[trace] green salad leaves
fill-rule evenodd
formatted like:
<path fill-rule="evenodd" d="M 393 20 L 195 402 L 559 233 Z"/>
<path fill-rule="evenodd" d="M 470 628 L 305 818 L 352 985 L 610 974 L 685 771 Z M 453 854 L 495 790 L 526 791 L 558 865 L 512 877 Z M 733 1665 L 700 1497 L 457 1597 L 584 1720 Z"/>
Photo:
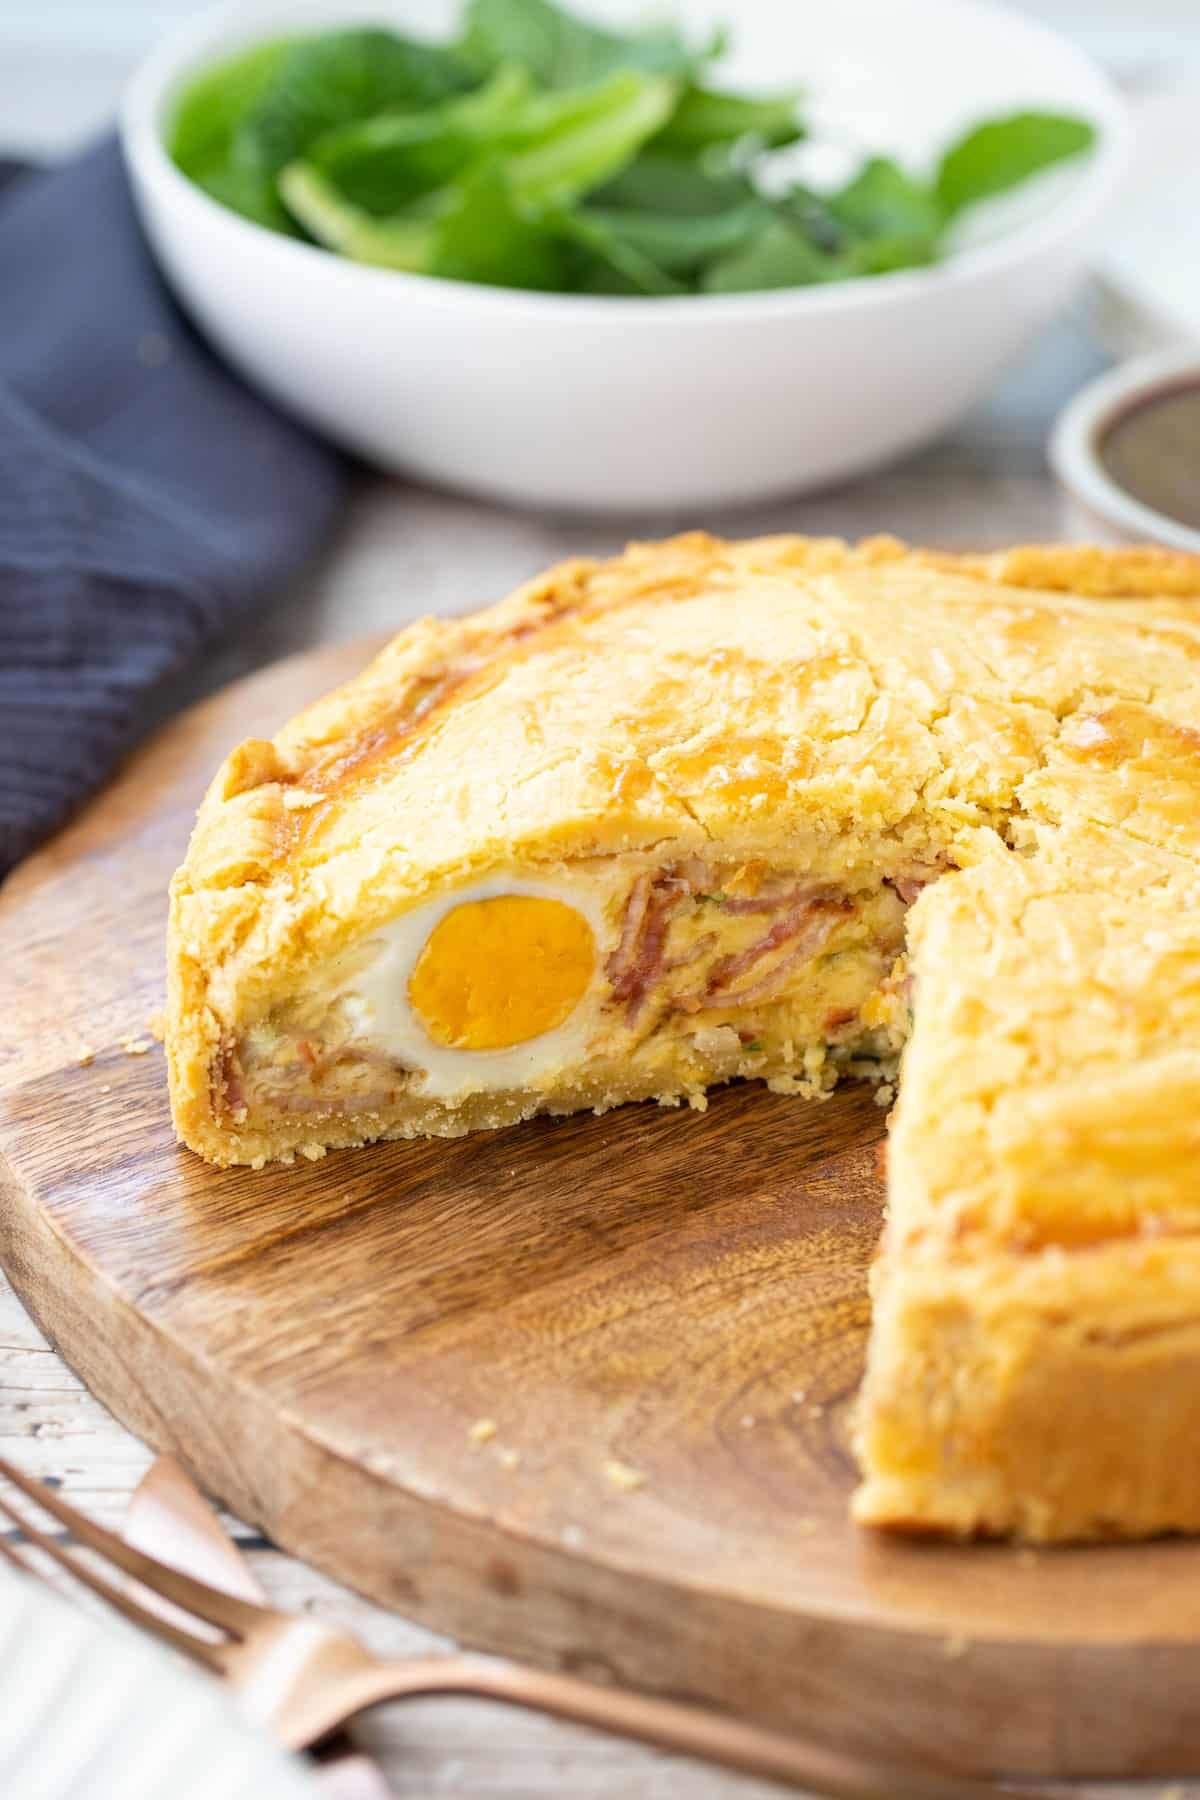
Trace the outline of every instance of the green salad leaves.
<path fill-rule="evenodd" d="M 180 169 L 215 199 L 260 225 L 313 242 L 359 262 L 456 280 L 549 291 L 645 296 L 740 292 L 823 283 L 929 265 L 945 253 L 948 233 L 965 211 L 1090 148 L 1096 132 L 1083 120 L 1032 111 L 984 121 L 950 146 L 930 175 L 917 174 L 882 156 L 868 158 L 842 186 L 818 192 L 789 173 L 787 152 L 806 136 L 799 92 L 755 96 L 723 91 L 710 72 L 726 47 L 723 34 L 696 46 L 669 25 L 621 34 L 587 22 L 547 0 L 468 0 L 458 41 L 440 46 L 376 28 L 344 29 L 263 44 L 199 75 L 184 92 L 171 126 L 170 151 Z"/>

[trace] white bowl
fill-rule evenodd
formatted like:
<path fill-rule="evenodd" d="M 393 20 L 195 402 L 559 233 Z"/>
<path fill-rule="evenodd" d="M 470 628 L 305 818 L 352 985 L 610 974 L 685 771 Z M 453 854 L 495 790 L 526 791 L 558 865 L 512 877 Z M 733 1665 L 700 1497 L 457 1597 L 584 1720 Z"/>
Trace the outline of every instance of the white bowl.
<path fill-rule="evenodd" d="M 724 19 L 736 28 L 730 82 L 767 89 L 801 83 L 812 97 L 822 136 L 832 127 L 852 143 L 927 162 L 950 137 L 978 118 L 1023 105 L 1079 112 L 1102 128 L 1099 150 L 1061 184 L 1057 201 L 993 241 L 960 251 L 940 267 L 823 287 L 734 296 L 632 299 L 526 294 L 368 268 L 256 227 L 216 204 L 172 166 L 163 137 L 180 90 L 207 63 L 300 23 L 388 22 L 430 37 L 446 34 L 459 14 L 457 0 L 237 0 L 191 22 L 158 47 L 134 78 L 124 103 L 123 134 L 133 185 L 150 240 L 179 297 L 207 335 L 249 379 L 317 428 L 383 466 L 521 504 L 585 510 L 691 508 L 753 500 L 827 484 L 913 448 L 951 425 L 1068 294 L 1084 265 L 1125 158 L 1126 111 L 1106 78 L 1068 42 L 987 0 L 844 0 L 818 6 L 791 0 L 673 0 L 667 9 L 699 37 Z M 621 23 L 639 15 L 638 0 L 584 0 L 593 16 Z"/>
<path fill-rule="evenodd" d="M 1200 346 L 1139 358 L 1120 366 L 1086 386 L 1059 415 L 1050 444 L 1050 461 L 1066 498 L 1065 530 L 1070 537 L 1111 544 L 1149 542 L 1200 555 L 1200 531 L 1143 503 L 1112 479 L 1100 458 L 1100 445 L 1109 428 L 1131 411 L 1157 395 L 1184 387 L 1200 387 Z"/>

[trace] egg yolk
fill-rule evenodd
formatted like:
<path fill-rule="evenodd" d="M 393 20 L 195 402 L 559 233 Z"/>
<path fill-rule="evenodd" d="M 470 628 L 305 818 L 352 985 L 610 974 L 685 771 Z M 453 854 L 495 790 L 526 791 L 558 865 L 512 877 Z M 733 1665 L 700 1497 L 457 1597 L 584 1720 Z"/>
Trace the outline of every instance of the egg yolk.
<path fill-rule="evenodd" d="M 525 1042 L 557 1027 L 569 1016 L 589 986 L 595 962 L 595 943 L 590 925 L 578 911 L 558 900 L 526 895 L 508 895 L 462 903 L 446 914 L 429 934 L 407 983 L 409 1000 L 430 1038 L 440 1046 L 471 1051 L 498 1049 Z"/>

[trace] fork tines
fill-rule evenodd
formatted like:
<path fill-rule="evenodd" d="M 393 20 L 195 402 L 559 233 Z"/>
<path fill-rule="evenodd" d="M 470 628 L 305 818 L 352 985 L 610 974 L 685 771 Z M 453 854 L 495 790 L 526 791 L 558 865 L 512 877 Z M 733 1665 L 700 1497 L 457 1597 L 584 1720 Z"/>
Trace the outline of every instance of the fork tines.
<path fill-rule="evenodd" d="M 219 1591 L 143 1554 L 65 1502 L 55 1490 L 31 1478 L 0 1456 L 0 1478 L 64 1526 L 80 1549 L 41 1529 L 8 1494 L 0 1490 L 0 1515 L 16 1527 L 22 1539 L 131 1621 L 216 1671 L 223 1667 L 225 1649 L 264 1617 L 264 1610 L 240 1598 Z M 119 1585 L 85 1559 L 84 1548 L 106 1566 L 131 1578 L 152 1595 L 190 1616 L 187 1627 L 175 1624 L 134 1597 L 124 1583 Z M 0 1555 L 27 1574 L 40 1575 L 42 1570 L 12 1542 L 0 1537 Z M 196 1630 L 199 1621 L 210 1630 Z"/>

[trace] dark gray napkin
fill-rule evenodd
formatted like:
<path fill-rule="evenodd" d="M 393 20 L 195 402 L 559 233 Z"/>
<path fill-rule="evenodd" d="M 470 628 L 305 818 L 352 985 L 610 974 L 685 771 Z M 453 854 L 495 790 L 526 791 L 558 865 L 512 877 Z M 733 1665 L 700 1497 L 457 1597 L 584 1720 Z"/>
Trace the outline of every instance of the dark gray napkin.
<path fill-rule="evenodd" d="M 116 141 L 109 139 L 62 168 L 6 180 L 0 198 L 0 877 L 99 785 L 144 728 L 156 691 L 207 648 L 235 633 L 310 555 L 332 522 L 347 478 L 343 459 L 241 384 L 192 331 L 166 292 L 141 239 Z"/>

